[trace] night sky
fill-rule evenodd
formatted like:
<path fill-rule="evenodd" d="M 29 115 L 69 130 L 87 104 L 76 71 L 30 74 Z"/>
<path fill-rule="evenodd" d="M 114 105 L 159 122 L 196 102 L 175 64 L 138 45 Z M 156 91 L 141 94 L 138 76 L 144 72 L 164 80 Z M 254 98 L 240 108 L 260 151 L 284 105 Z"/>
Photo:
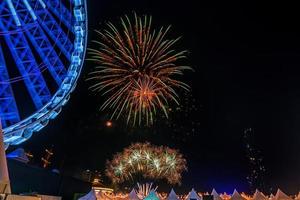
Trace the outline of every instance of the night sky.
<path fill-rule="evenodd" d="M 252 141 L 263 157 L 266 170 L 264 181 L 268 190 L 273 187 L 273 191 L 279 187 L 288 193 L 296 193 L 300 188 L 300 158 L 299 154 L 300 138 L 300 82 L 299 78 L 300 54 L 299 11 L 296 4 L 270 1 L 256 2 L 243 1 L 239 2 L 218 0 L 212 1 L 130 0 L 88 0 L 90 39 L 94 38 L 93 29 L 100 29 L 106 21 L 118 22 L 119 17 L 134 12 L 152 15 L 156 26 L 172 25 L 172 36 L 182 36 L 178 49 L 189 49 L 189 58 L 187 62 L 195 69 L 195 73 L 189 72 L 185 74 L 185 81 L 192 86 L 192 95 L 183 96 L 183 103 L 185 109 L 172 115 L 168 123 L 161 117 L 152 128 L 131 128 L 119 121 L 113 121 L 113 128 L 104 127 L 109 117 L 107 113 L 98 111 L 103 99 L 87 90 L 90 83 L 85 81 L 93 65 L 87 62 L 77 88 L 71 99 L 59 117 L 50 123 L 48 127 L 33 136 L 31 140 L 21 146 L 34 152 L 37 162 L 44 147 L 54 146 L 54 166 L 64 172 L 84 169 L 105 170 L 105 160 L 111 159 L 113 154 L 120 151 L 133 142 L 149 141 L 154 144 L 178 148 L 187 158 L 189 171 L 184 174 L 182 188 L 189 189 L 193 187 L 202 191 L 216 189 L 220 192 L 231 192 L 235 188 L 248 191 L 249 187 L 246 179 L 249 169 L 245 146 L 243 142 L 243 133 L 248 128 L 253 128 Z"/>

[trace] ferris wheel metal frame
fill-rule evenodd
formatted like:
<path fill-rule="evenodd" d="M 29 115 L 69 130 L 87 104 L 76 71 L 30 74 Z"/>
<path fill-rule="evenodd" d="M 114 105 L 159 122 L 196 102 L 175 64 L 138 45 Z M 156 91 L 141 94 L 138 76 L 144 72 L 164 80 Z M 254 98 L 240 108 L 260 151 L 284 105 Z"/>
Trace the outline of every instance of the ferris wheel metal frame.
<path fill-rule="evenodd" d="M 62 15 L 61 19 L 65 26 L 71 28 L 74 34 L 74 38 L 73 51 L 68 55 L 69 51 L 63 51 L 69 46 L 63 46 L 62 51 L 63 54 L 70 57 L 70 65 L 63 79 L 59 79 L 58 75 L 56 81 L 61 83 L 54 95 L 45 103 L 38 102 L 42 107 L 30 116 L 10 126 L 8 126 L 3 129 L 4 137 L 4 141 L 6 148 L 10 145 L 17 145 L 29 139 L 34 133 L 39 131 L 45 127 L 52 119 L 56 118 L 61 111 L 63 106 L 68 102 L 70 95 L 74 90 L 82 69 L 86 51 L 88 30 L 87 9 L 87 4 L 86 0 L 69 0 L 73 7 L 74 25 L 71 25 L 69 20 L 71 16 L 63 10 L 57 10 L 55 7 L 60 0 L 52 0 L 47 6 L 52 7 L 54 13 L 58 15 Z M 38 28 L 33 32 L 28 34 L 33 37 L 42 37 L 39 33 Z M 2 103 L 2 107 L 6 106 L 6 110 L 12 108 L 14 105 L 10 103 L 6 104 Z M 53 78 L 59 72 L 54 69 L 49 73 L 53 73 Z M 32 10 L 28 6 L 28 9 L 33 19 L 35 16 Z M 41 48 L 41 44 L 33 43 L 36 48 Z M 14 16 L 14 21 L 18 26 L 18 18 Z M 4 0 L 0 5 L 7 1 L 8 5 L 12 0 Z M 23 0 L 25 6 L 27 6 L 28 0 Z M 66 45 L 66 43 L 61 43 L 58 40 L 58 45 Z M 0 21 L 0 27 L 5 25 Z M 43 0 L 36 0 L 43 4 Z M 0 67 L 1 65 L 1 51 L 0 53 Z M 1 85 L 5 88 L 5 83 Z M 47 30 L 48 26 L 43 27 Z M 47 51 L 47 49 L 39 49 L 42 50 Z M 60 40 L 62 38 L 54 38 Z M 2 88 L 2 92 L 6 90 Z M 11 41 L 12 44 L 16 41 Z M 56 26 L 51 25 L 52 28 Z M 21 40 L 19 37 L 18 42 Z M 59 65 L 55 67 L 59 68 Z M 1 72 L 1 66 L 0 68 L 0 74 Z M 13 9 L 12 14 L 14 15 Z M 43 100 L 42 98 L 38 100 Z M 1 86 L 0 91 L 1 92 Z"/>

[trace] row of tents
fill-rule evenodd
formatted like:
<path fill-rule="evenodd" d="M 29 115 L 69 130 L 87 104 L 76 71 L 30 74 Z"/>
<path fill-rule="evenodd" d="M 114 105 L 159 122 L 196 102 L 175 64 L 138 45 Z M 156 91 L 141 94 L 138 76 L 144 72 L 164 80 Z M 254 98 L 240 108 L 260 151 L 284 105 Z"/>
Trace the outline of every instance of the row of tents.
<path fill-rule="evenodd" d="M 167 196 L 166 200 L 203 200 L 205 195 L 206 196 L 211 196 L 213 200 L 300 200 L 300 191 L 297 196 L 293 197 L 291 197 L 286 194 L 279 189 L 278 190 L 275 195 L 271 194 L 270 196 L 265 195 L 261 192 L 257 190 L 256 191 L 252 196 L 249 196 L 243 193 L 241 194 L 236 190 L 235 189 L 232 195 L 225 194 L 227 193 L 222 194 L 218 194 L 216 190 L 214 188 L 211 194 L 207 193 L 202 195 L 202 194 L 197 193 L 194 189 L 191 190 L 188 195 L 177 195 L 173 189 L 172 189 L 168 196 Z M 139 200 L 134 190 L 132 190 L 132 191 L 129 195 L 129 199 L 132 200 Z M 159 194 L 153 191 L 148 195 L 154 196 L 154 193 L 158 199 L 162 200 L 161 199 Z M 151 200 L 146 198 L 143 200 Z"/>
<path fill-rule="evenodd" d="M 163 195 L 159 193 L 152 189 L 147 196 L 143 199 L 139 198 L 134 188 L 129 194 L 125 195 L 115 195 L 115 196 L 98 193 L 96 194 L 93 190 L 88 194 L 79 200 L 203 200 L 207 199 L 216 200 L 300 200 L 300 193 L 293 197 L 289 196 L 283 192 L 279 188 L 275 195 L 271 194 L 270 196 L 265 195 L 261 192 L 257 190 L 251 197 L 243 193 L 240 194 L 237 190 L 234 190 L 233 194 L 229 195 L 225 193 L 219 195 L 215 189 L 210 193 L 202 194 L 198 193 L 193 189 L 186 195 L 177 195 L 173 189 L 171 191 L 168 195 Z"/>

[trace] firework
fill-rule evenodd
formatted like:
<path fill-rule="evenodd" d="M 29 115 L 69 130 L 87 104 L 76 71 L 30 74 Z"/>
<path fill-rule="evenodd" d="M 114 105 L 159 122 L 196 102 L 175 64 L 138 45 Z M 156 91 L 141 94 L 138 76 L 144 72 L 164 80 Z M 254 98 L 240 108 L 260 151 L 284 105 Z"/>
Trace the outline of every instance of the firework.
<path fill-rule="evenodd" d="M 249 173 L 247 177 L 246 177 L 248 181 L 250 187 L 253 192 L 257 189 L 264 190 L 265 188 L 264 179 L 266 171 L 266 169 L 264 165 L 264 161 L 263 157 L 261 153 L 253 143 L 252 139 L 254 132 L 253 128 L 249 128 L 244 131 L 244 142 L 246 154 L 248 160 L 249 166 Z"/>
<path fill-rule="evenodd" d="M 101 110 L 112 110 L 112 118 L 118 118 L 122 115 L 126 115 L 127 123 L 132 122 L 133 124 L 145 122 L 147 125 L 152 124 L 155 116 L 158 111 L 162 111 L 168 117 L 168 108 L 171 102 L 179 104 L 179 96 L 176 92 L 177 89 L 189 90 L 189 86 L 181 81 L 177 80 L 178 75 L 183 75 L 184 70 L 190 70 L 191 67 L 180 64 L 180 61 L 186 58 L 186 51 L 181 51 L 177 52 L 174 48 L 179 39 L 167 39 L 166 37 L 170 30 L 170 26 L 166 28 L 163 27 L 158 30 L 152 29 L 152 17 L 145 16 L 141 18 L 135 14 L 133 21 L 127 16 L 120 19 L 120 26 L 116 26 L 111 23 L 107 23 L 107 28 L 102 31 L 95 31 L 100 38 L 100 41 L 92 41 L 96 44 L 97 48 L 89 49 L 89 60 L 93 61 L 97 65 L 88 80 L 94 81 L 91 90 L 97 93 L 98 92 L 107 97 L 101 107 Z"/>
<path fill-rule="evenodd" d="M 137 189 L 135 189 L 135 191 L 137 195 L 140 198 L 138 199 L 143 199 L 149 195 L 151 191 L 152 191 L 156 192 L 158 187 L 157 186 L 155 187 L 154 188 L 152 183 L 141 184 L 137 183 Z"/>
<path fill-rule="evenodd" d="M 113 183 L 122 183 L 128 180 L 134 180 L 134 174 L 142 174 L 143 177 L 147 179 L 159 180 L 160 179 L 166 179 L 168 183 L 173 184 L 179 184 L 181 180 L 182 173 L 187 169 L 186 165 L 186 161 L 183 157 L 177 150 L 171 149 L 167 147 L 161 146 L 155 146 L 148 143 L 136 143 L 124 149 L 122 153 L 119 153 L 114 156 L 113 160 L 107 162 L 106 175 L 111 179 Z"/>

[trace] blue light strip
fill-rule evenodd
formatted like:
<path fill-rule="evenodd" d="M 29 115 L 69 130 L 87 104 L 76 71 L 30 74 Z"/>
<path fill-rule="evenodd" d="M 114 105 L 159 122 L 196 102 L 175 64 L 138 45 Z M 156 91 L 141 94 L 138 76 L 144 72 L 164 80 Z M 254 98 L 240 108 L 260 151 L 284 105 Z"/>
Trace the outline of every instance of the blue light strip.
<path fill-rule="evenodd" d="M 33 19 L 36 20 L 37 18 L 33 10 L 32 9 L 32 8 L 29 4 L 27 0 L 23 0 L 24 5 L 25 5 Z"/>
<path fill-rule="evenodd" d="M 39 4 L 37 0 L 33 0 L 29 2 L 34 5 L 35 5 L 35 12 L 38 17 L 38 20 L 41 25 L 45 31 L 49 34 L 50 37 L 57 46 L 59 47 L 66 57 L 68 59 L 71 61 L 71 54 L 73 50 L 73 45 L 71 41 L 69 40 L 68 36 L 56 21 L 49 11 L 46 9 L 42 8 Z"/>
<path fill-rule="evenodd" d="M 20 119 L 17 107 L 13 93 L 12 88 L 9 81 L 9 77 L 4 58 L 2 49 L 0 43 L 0 118 L 4 127 L 8 126 L 10 124 L 14 124 L 20 121 Z"/>
<path fill-rule="evenodd" d="M 58 19 L 60 19 L 69 30 L 73 31 L 72 22 L 73 18 L 72 17 L 72 13 L 58 0 L 47 0 L 47 5 L 49 9 L 53 12 Z"/>
<path fill-rule="evenodd" d="M 6 0 L 6 1 L 11 12 L 15 22 L 17 26 L 21 26 L 21 23 L 18 16 L 14 6 L 11 0 Z"/>
<path fill-rule="evenodd" d="M 46 5 L 43 0 L 38 0 L 38 1 L 43 8 L 45 9 L 46 7 Z"/>
<path fill-rule="evenodd" d="M 8 36 L 10 35 L 5 35 L 5 40 L 14 59 L 16 63 L 16 65 L 19 70 L 21 74 L 23 74 L 25 84 L 37 109 L 39 109 L 45 105 L 51 98 L 51 95 L 44 79 L 32 53 L 29 45 L 26 39 L 22 33 L 16 33 L 13 38 Z M 0 21 L 0 26 L 4 26 L 3 25 Z"/>
<path fill-rule="evenodd" d="M 45 34 L 43 30 L 38 26 L 34 27 L 26 30 L 25 32 L 33 45 L 37 51 L 43 61 L 46 65 L 53 78 L 54 78 L 57 84 L 60 85 L 65 77 L 67 73 L 67 72 L 62 62 L 52 46 Z"/>
<path fill-rule="evenodd" d="M 60 85 L 65 77 L 67 72 L 63 64 L 46 35 L 41 27 L 33 21 L 30 18 L 26 17 L 26 13 L 20 13 L 20 18 L 25 20 L 27 21 L 22 21 L 22 23 L 27 25 L 33 23 L 33 27 L 25 28 L 25 32 L 32 44 L 34 46 L 43 62 L 47 67 L 52 76 L 55 80 L 58 86 L 59 85 Z"/>
<path fill-rule="evenodd" d="M 45 105 L 51 99 L 51 95 L 49 90 L 37 64 L 33 54 L 27 41 L 23 33 L 21 32 L 17 32 L 13 33 L 4 35 L 5 40 L 14 59 L 16 65 L 20 72 L 23 76 L 25 84 L 30 95 L 36 108 L 39 109 Z M 11 30 L 12 27 L 15 27 L 15 24 L 10 21 L 5 24 L 0 19 L 0 28 L 3 30 Z M 18 6 L 21 10 L 23 8 Z"/>

